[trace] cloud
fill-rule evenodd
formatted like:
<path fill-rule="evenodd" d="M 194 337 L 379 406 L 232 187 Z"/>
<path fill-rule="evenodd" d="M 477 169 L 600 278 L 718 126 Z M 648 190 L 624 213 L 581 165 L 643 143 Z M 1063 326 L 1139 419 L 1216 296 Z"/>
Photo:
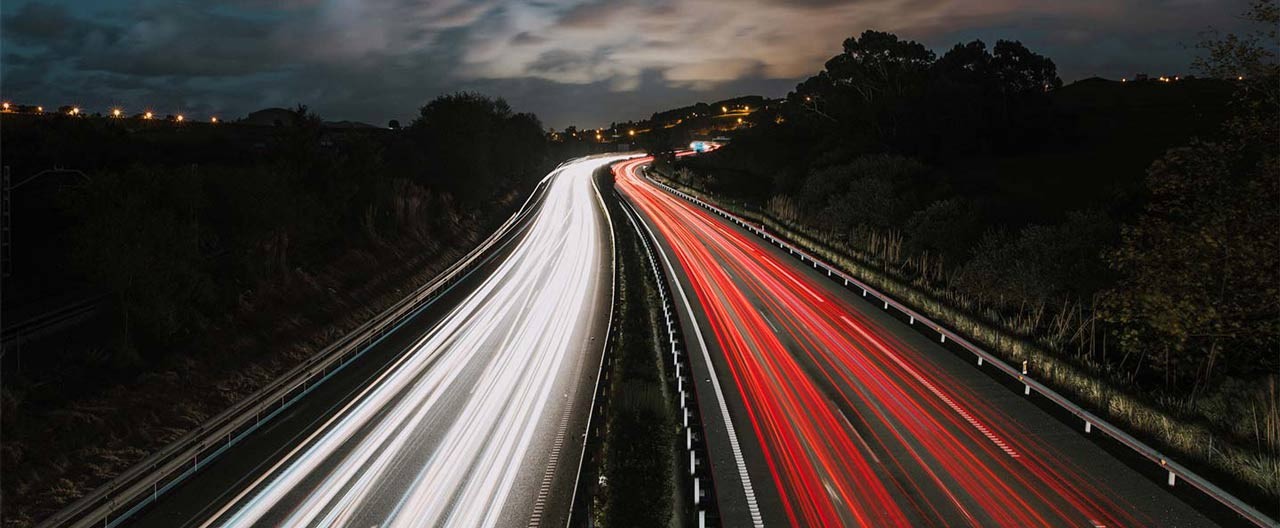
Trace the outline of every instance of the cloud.
<path fill-rule="evenodd" d="M 820 68 L 846 38 L 869 28 L 890 31 L 942 51 L 960 40 L 1014 38 L 1053 58 L 1067 79 L 1099 74 L 1118 76 L 1137 71 L 1185 67 L 1193 52 L 1183 45 L 1209 26 L 1231 30 L 1245 0 L 735 0 L 228 0 L 8 0 L 0 5 L 4 56 L 0 68 L 5 96 L 23 102 L 148 105 L 242 113 L 264 106 L 305 102 L 328 117 L 382 122 L 390 117 L 407 118 L 418 106 L 441 92 L 470 89 L 508 97 L 517 109 L 538 112 L 548 124 L 598 124 L 634 107 L 638 117 L 668 106 L 750 92 L 777 96 Z"/>

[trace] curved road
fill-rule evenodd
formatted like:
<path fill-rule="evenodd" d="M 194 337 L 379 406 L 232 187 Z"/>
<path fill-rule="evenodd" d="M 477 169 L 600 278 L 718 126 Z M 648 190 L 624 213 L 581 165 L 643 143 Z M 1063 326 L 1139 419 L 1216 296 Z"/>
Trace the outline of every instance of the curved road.
<path fill-rule="evenodd" d="M 1051 526 L 1108 527 L 1123 526 L 1202 527 L 1216 524 L 1076 431 L 925 336 L 758 237 L 651 184 L 637 173 L 647 158 L 615 164 L 616 185 L 655 234 L 681 300 L 680 309 L 697 383 L 715 490 L 723 526 Z"/>
<path fill-rule="evenodd" d="M 240 444 L 142 513 L 136 525 L 162 526 L 564 526 L 567 520 L 608 322 L 612 291 L 612 253 L 609 226 L 591 173 L 621 156 L 578 159 L 551 174 L 538 210 L 497 259 L 455 293 L 412 318 L 349 371 L 329 381 L 253 437 Z"/>

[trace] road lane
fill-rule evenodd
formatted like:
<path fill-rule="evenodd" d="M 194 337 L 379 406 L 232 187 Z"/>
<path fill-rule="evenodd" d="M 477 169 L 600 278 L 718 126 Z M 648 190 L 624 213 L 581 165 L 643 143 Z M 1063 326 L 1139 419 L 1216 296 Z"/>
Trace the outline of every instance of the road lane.
<path fill-rule="evenodd" d="M 732 382 L 726 400 L 746 450 L 745 463 L 760 496 L 766 488 L 778 495 L 775 501 L 760 500 L 766 523 L 817 526 L 1211 526 L 1211 522 L 1061 423 L 892 317 L 876 310 L 812 270 L 728 222 L 652 186 L 636 174 L 641 160 L 617 165 L 617 186 L 661 237 L 661 247 L 679 263 L 679 280 L 696 294 L 699 326 L 713 337 L 713 370 Z M 732 510 L 741 497 L 720 495 L 722 509 Z M 716 468 L 717 490 L 733 489 L 719 484 L 732 473 Z"/>
<path fill-rule="evenodd" d="M 328 395 L 332 402 L 318 402 L 325 411 L 274 424 L 269 432 L 282 441 L 259 443 L 257 453 L 227 453 L 227 462 L 219 461 L 142 515 L 139 525 L 246 526 L 278 525 L 301 526 L 554 526 L 566 524 L 611 304 L 612 267 L 609 229 L 590 173 L 620 156 L 592 158 L 571 163 L 555 172 L 529 225 L 470 291 L 458 295 L 456 306 L 405 325 L 389 342 L 400 349 L 385 368 L 363 371 L 370 376 L 345 393 Z M 199 481 L 206 472 L 215 483 Z M 217 470 L 220 464 L 242 470 Z"/>

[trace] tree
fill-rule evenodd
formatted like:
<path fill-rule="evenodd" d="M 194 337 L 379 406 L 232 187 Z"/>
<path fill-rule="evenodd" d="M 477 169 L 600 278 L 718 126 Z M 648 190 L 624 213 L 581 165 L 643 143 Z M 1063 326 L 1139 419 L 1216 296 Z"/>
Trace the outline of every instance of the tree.
<path fill-rule="evenodd" d="M 1220 372 L 1246 377 L 1275 372 L 1280 363 L 1274 351 L 1280 348 L 1280 283 L 1280 158 L 1275 147 L 1280 141 L 1280 100 L 1276 96 L 1278 78 L 1276 56 L 1278 12 L 1274 0 L 1257 0 L 1245 16 L 1262 28 L 1246 36 L 1231 35 L 1200 45 L 1209 53 L 1196 64 L 1206 73 L 1219 76 L 1248 71 L 1254 80 L 1240 83 L 1235 115 L 1227 121 L 1219 137 L 1171 150 L 1149 168 L 1147 183 L 1150 199 L 1141 218 L 1124 228 L 1122 243 L 1109 254 L 1110 263 L 1123 277 L 1107 299 L 1106 318 L 1120 325 L 1124 346 L 1151 357 L 1169 386 L 1191 378 L 1199 389 L 1212 382 Z"/>
<path fill-rule="evenodd" d="M 855 91 L 864 102 L 873 103 L 885 98 L 900 97 L 915 89 L 934 59 L 934 53 L 915 41 L 900 40 L 895 34 L 868 30 L 858 37 L 846 39 L 843 45 L 843 53 L 832 58 L 826 64 L 826 72 L 835 85 L 848 87 Z"/>
<path fill-rule="evenodd" d="M 958 43 L 933 64 L 933 72 L 943 80 L 959 84 L 985 86 L 990 85 L 994 77 L 993 57 L 986 49 L 986 45 L 980 40 L 975 40 L 965 44 Z"/>
<path fill-rule="evenodd" d="M 969 201 L 955 197 L 933 202 L 928 206 L 913 213 L 907 222 L 904 232 L 907 248 L 913 253 L 921 253 L 927 251 L 942 258 L 948 263 L 961 263 L 972 254 L 976 235 L 981 232 L 982 218 L 976 207 Z"/>
<path fill-rule="evenodd" d="M 1062 87 L 1062 81 L 1057 75 L 1056 66 L 1051 59 L 1030 51 L 1019 41 L 999 40 L 993 50 L 991 66 L 1003 92 L 1007 94 L 1023 94 L 1041 92 Z"/>
<path fill-rule="evenodd" d="M 1229 370 L 1239 374 L 1277 366 L 1274 352 L 1280 344 L 1280 325 L 1275 316 L 1280 306 L 1280 264 L 1280 211 L 1280 166 L 1275 155 L 1256 155 L 1239 144 L 1199 142 L 1171 151 L 1149 168 L 1147 183 L 1151 198 L 1140 220 L 1124 229 L 1121 245 L 1109 254 L 1110 265 L 1124 277 L 1108 299 L 1108 319 L 1122 325 L 1123 344 L 1130 350 L 1149 355 L 1170 385 L 1192 376 L 1199 383 L 1209 381 L 1224 357 L 1229 358 Z"/>
<path fill-rule="evenodd" d="M 909 187 L 926 171 L 926 167 L 912 159 L 894 155 L 867 155 L 847 163 L 821 169 L 810 173 L 800 194 L 800 208 L 808 213 L 810 221 L 825 229 L 847 233 L 864 228 L 887 229 L 896 225 L 910 208 L 910 196 L 900 190 Z"/>
<path fill-rule="evenodd" d="M 1275 0 L 1254 0 L 1243 18 L 1256 24 L 1256 29 L 1242 35 L 1228 34 L 1216 40 L 1208 40 L 1198 45 L 1208 55 L 1197 58 L 1193 64 L 1196 69 L 1208 76 L 1239 81 L 1241 101 L 1251 106 L 1250 111 L 1274 114 L 1274 109 L 1280 105 L 1280 85 L 1277 81 L 1279 65 L 1277 61 L 1277 51 L 1280 47 L 1280 17 L 1280 9 Z"/>
<path fill-rule="evenodd" d="M 959 271 L 957 284 L 972 294 L 993 301 L 1042 303 L 1060 297 L 1087 298 L 1105 282 L 1105 269 L 1098 250 L 1114 237 L 1115 224 L 1099 212 L 1072 212 L 1063 223 L 1052 225 L 1028 225 L 1014 233 L 993 229 L 984 234 L 974 250 L 973 257 Z"/>
<path fill-rule="evenodd" d="M 476 205 L 510 191 L 513 186 L 528 184 L 536 178 L 546 159 L 546 138 L 540 121 L 533 114 L 514 113 L 504 99 L 489 98 L 479 94 L 462 92 L 436 98 L 423 107 L 409 130 L 417 148 L 415 156 L 419 181 L 429 187 L 446 190 L 470 205 Z"/>

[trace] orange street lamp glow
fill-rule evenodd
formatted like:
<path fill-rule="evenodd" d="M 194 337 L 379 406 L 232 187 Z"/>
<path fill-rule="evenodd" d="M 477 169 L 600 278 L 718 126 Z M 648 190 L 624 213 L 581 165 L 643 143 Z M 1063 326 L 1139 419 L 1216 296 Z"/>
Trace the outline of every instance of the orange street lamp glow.
<path fill-rule="evenodd" d="M 39 113 L 43 113 L 43 108 L 42 106 L 38 106 L 37 108 L 37 112 Z"/>
<path fill-rule="evenodd" d="M 738 118 L 737 119 L 737 123 L 741 124 L 743 121 L 744 120 L 740 117 Z"/>
<path fill-rule="evenodd" d="M 215 123 L 215 125 L 218 121 L 218 119 L 215 115 L 214 117 L 211 117 L 211 123 Z"/>
<path fill-rule="evenodd" d="M 122 111 L 118 108 L 112 110 L 112 116 L 116 118 L 120 118 Z"/>
<path fill-rule="evenodd" d="M 78 115 L 80 111 L 79 107 L 74 107 L 70 110 L 69 115 Z"/>
<path fill-rule="evenodd" d="M 10 108 L 10 103 L 6 102 L 4 102 L 3 105 L 3 110 L 8 111 Z"/>
<path fill-rule="evenodd" d="M 176 121 L 181 122 L 184 120 L 184 116 L 180 114 L 176 116 Z"/>
<path fill-rule="evenodd" d="M 150 111 L 146 111 L 143 117 L 143 118 L 149 120 L 153 118 L 153 113 Z"/>

